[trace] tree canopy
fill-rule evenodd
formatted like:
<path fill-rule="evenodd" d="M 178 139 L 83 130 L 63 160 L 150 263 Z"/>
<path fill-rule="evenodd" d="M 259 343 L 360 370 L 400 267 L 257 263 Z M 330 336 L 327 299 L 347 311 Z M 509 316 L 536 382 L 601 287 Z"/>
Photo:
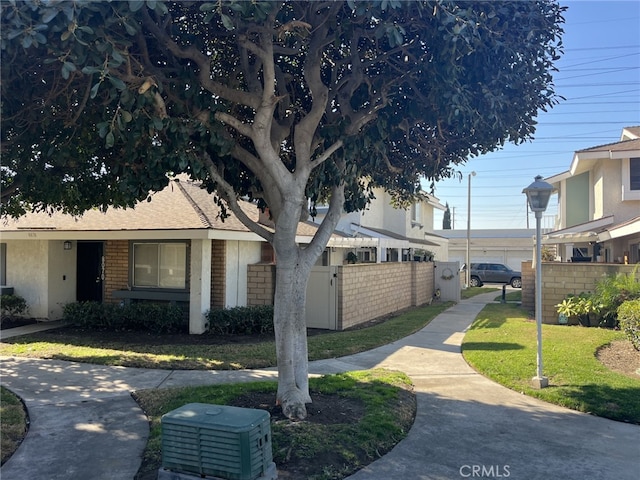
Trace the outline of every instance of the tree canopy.
<path fill-rule="evenodd" d="M 347 183 L 346 209 L 362 208 L 367 196 L 365 189 L 383 185 L 403 199 L 415 192 L 422 177 L 433 181 L 455 174 L 454 167 L 471 156 L 495 149 L 507 142 L 522 142 L 533 136 L 537 111 L 555 103 L 551 73 L 558 54 L 562 8 L 551 2 L 426 2 L 375 1 L 365 2 L 170 2 L 133 0 L 112 2 L 2 2 L 2 212 L 18 214 L 30 208 L 61 207 L 74 212 L 97 206 L 130 205 L 166 184 L 166 173 L 185 172 L 208 183 L 208 188 L 264 200 L 277 214 L 277 198 L 268 198 L 265 186 L 274 180 L 247 129 L 262 123 L 279 169 L 312 171 L 305 193 L 313 200 L 326 201 L 337 178 Z M 307 137 L 304 155 L 296 147 L 296 138 Z M 257 109 L 267 103 L 271 105 L 257 118 Z M 229 189 L 219 189 L 220 182 L 228 183 Z"/>
<path fill-rule="evenodd" d="M 246 226 L 272 244 L 277 255 L 274 318 L 279 375 L 277 398 L 290 418 L 304 418 L 309 400 L 305 313 L 306 288 L 310 270 L 324 249 L 342 212 L 363 209 L 377 186 L 387 189 L 399 206 L 417 198 L 423 179 L 433 182 L 456 174 L 455 167 L 469 158 L 501 147 L 506 142 L 521 143 L 534 137 L 537 113 L 557 103 L 552 74 L 561 51 L 562 7 L 549 0 L 477 2 L 440 0 L 302 1 L 171 1 L 7 0 L 0 3 L 1 23 L 2 166 L 0 182 L 3 214 L 18 215 L 31 209 L 62 209 L 75 214 L 94 207 L 129 206 L 166 186 L 168 176 L 185 173 L 216 194 L 216 202 L 232 211 Z M 295 244 L 297 222 L 322 202 L 330 207 L 309 246 Z M 246 217 L 237 199 L 248 198 L 269 211 L 275 227 L 272 231 Z"/>

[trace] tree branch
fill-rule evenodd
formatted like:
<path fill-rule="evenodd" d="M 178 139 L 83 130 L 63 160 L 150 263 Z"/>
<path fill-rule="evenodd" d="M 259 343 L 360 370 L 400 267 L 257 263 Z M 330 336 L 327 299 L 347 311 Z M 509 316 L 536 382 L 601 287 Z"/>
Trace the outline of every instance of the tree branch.
<path fill-rule="evenodd" d="M 250 139 L 253 140 L 253 129 L 248 125 L 242 122 L 233 116 L 225 112 L 218 111 L 214 115 L 216 119 L 234 128 L 237 132 Z"/>
<path fill-rule="evenodd" d="M 228 87 L 212 80 L 210 76 L 211 72 L 211 61 L 210 57 L 204 54 L 193 45 L 185 48 L 180 47 L 170 36 L 155 23 L 148 13 L 147 9 L 143 9 L 143 24 L 159 42 L 167 48 L 170 53 L 179 58 L 192 60 L 198 65 L 199 71 L 198 76 L 201 86 L 210 92 L 224 99 L 244 105 L 256 109 L 259 107 L 260 101 L 255 95 Z"/>
<path fill-rule="evenodd" d="M 271 243 L 273 240 L 273 233 L 268 230 L 250 218 L 248 216 L 240 206 L 233 188 L 229 183 L 224 180 L 208 153 L 204 152 L 203 155 L 209 173 L 212 179 L 216 182 L 217 186 L 216 191 L 225 201 L 236 217 L 250 230 Z"/>
<path fill-rule="evenodd" d="M 325 161 L 336 151 L 342 147 L 344 143 L 343 140 L 338 140 L 327 149 L 319 156 L 312 161 L 314 166 L 315 167 L 321 164 Z"/>

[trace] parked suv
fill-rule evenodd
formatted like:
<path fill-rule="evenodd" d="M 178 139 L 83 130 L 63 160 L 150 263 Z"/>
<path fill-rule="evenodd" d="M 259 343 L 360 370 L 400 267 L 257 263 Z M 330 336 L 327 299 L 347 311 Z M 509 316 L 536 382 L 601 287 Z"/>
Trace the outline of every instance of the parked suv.
<path fill-rule="evenodd" d="M 515 288 L 522 288 L 521 272 L 512 270 L 509 267 L 502 264 L 492 263 L 472 263 L 470 273 L 470 286 L 479 287 L 486 283 L 500 283 L 509 284 Z"/>

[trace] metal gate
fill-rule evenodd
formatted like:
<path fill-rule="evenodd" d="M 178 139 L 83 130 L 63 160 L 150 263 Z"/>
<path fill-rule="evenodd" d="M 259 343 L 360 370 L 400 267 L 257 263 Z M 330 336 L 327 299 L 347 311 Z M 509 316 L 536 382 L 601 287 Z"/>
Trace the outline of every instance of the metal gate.
<path fill-rule="evenodd" d="M 434 276 L 434 287 L 435 291 L 440 291 L 440 299 L 443 301 L 450 301 L 459 302 L 461 298 L 460 266 L 459 262 L 449 262 L 435 261 Z"/>
<path fill-rule="evenodd" d="M 333 266 L 317 266 L 312 269 L 307 288 L 306 315 L 306 323 L 308 328 L 314 328 L 336 330 L 337 326 L 337 267 Z"/>

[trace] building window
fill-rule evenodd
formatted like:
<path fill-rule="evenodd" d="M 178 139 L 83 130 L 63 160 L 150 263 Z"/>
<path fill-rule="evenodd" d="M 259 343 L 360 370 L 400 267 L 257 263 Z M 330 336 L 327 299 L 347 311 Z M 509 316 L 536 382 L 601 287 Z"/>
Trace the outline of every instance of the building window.
<path fill-rule="evenodd" d="M 187 259 L 187 244 L 183 242 L 159 243 L 133 243 L 133 287 L 152 288 L 186 289 Z"/>
<path fill-rule="evenodd" d="M 622 159 L 622 201 L 633 201 L 640 200 L 640 157 L 636 157 L 634 158 L 628 158 Z"/>
<path fill-rule="evenodd" d="M 630 185 L 630 190 L 640 191 L 640 158 L 631 158 L 629 163 Z"/>

